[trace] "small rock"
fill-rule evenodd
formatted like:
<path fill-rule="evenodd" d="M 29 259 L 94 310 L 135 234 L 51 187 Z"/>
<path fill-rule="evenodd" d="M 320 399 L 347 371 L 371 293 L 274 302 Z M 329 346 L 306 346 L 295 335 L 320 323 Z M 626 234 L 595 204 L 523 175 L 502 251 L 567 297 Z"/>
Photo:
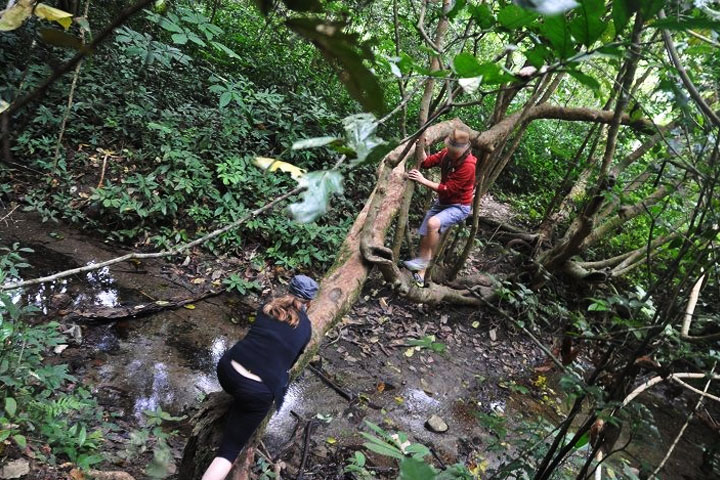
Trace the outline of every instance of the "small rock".
<path fill-rule="evenodd" d="M 429 430 L 435 433 L 443 433 L 447 431 L 449 427 L 443 420 L 443 419 L 436 415 L 432 415 L 425 423 L 425 427 Z"/>
<path fill-rule="evenodd" d="M 0 478 L 5 479 L 10 479 L 19 478 L 29 473 L 30 470 L 28 461 L 24 459 L 19 459 L 12 461 L 3 466 L 0 472 Z"/>

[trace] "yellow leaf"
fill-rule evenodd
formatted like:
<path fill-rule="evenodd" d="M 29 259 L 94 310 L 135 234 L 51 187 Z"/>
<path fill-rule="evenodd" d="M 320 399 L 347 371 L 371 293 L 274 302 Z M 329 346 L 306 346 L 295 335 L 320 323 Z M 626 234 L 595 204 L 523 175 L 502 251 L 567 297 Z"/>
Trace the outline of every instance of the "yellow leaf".
<path fill-rule="evenodd" d="M 38 17 L 50 21 L 55 21 L 60 24 L 66 31 L 72 23 L 72 14 L 45 4 L 41 3 L 36 6 L 34 13 Z"/>
<path fill-rule="evenodd" d="M 471 326 L 476 329 L 479 327 L 480 322 L 478 321 L 474 321 Z"/>
<path fill-rule="evenodd" d="M 405 356 L 407 357 L 411 357 L 413 356 L 415 351 L 415 347 L 409 347 L 404 353 Z"/>
<path fill-rule="evenodd" d="M 183 307 L 190 310 L 194 310 L 196 307 L 196 306 L 192 304 L 188 304 Z"/>
<path fill-rule="evenodd" d="M 0 31 L 9 31 L 14 30 L 21 26 L 25 20 L 29 17 L 32 12 L 33 0 L 19 0 L 16 4 L 11 7 L 0 12 Z"/>
<path fill-rule="evenodd" d="M 273 172 L 277 170 L 283 171 L 289 173 L 294 180 L 299 180 L 307 171 L 289 163 L 266 157 L 256 157 L 254 163 L 259 168 Z"/>
<path fill-rule="evenodd" d="M 403 397 L 399 396 L 397 396 L 393 398 L 395 400 L 398 405 L 399 403 L 399 405 L 404 403 L 404 401 Z"/>
<path fill-rule="evenodd" d="M 205 282 L 205 278 L 199 277 L 197 277 L 190 281 L 194 284 L 201 284 Z"/>
<path fill-rule="evenodd" d="M 326 440 L 327 443 L 332 445 L 338 442 L 337 441 L 334 437 L 328 437 Z"/>

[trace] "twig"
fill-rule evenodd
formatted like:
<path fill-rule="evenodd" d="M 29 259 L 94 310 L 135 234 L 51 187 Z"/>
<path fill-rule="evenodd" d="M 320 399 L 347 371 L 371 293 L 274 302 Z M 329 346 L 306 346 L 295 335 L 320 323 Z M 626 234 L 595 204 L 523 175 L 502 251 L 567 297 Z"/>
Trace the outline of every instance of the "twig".
<path fill-rule="evenodd" d="M 306 425 L 305 433 L 305 437 L 303 449 L 302 458 L 298 473 L 297 480 L 303 480 L 304 471 L 307 460 L 309 443 L 312 433 L 313 429 L 318 422 L 312 418 Z"/>
<path fill-rule="evenodd" d="M 661 462 L 658 465 L 649 477 L 648 480 L 652 480 L 660 472 L 671 455 L 679 442 L 689 424 L 695 413 L 701 405 L 704 397 L 700 395 L 694 407 L 688 415 L 685 422 L 672 443 Z M 703 392 L 706 394 L 712 381 L 712 375 L 706 382 Z M 710 374 L 714 372 L 716 364 L 712 368 Z"/>
<path fill-rule="evenodd" d="M 236 221 L 222 228 L 216 230 L 198 239 L 175 247 L 169 250 L 164 250 L 160 252 L 146 253 L 138 253 L 134 252 L 126 255 L 102 262 L 60 272 L 49 276 L 23 281 L 6 283 L 0 286 L 0 291 L 18 288 L 31 285 L 48 282 L 80 273 L 95 270 L 131 259 L 141 259 L 160 258 L 175 255 L 205 242 L 235 228 L 245 222 L 270 209 L 291 196 L 303 191 L 307 187 L 297 187 L 291 191 L 284 194 Z"/>
<path fill-rule="evenodd" d="M 273 463 L 276 463 L 289 447 L 295 442 L 295 438 L 298 430 L 301 424 L 302 418 L 295 412 L 291 410 L 290 412 L 293 417 L 296 421 L 295 425 L 289 438 L 281 447 L 278 452 L 272 458 Z"/>
<path fill-rule="evenodd" d="M 354 402 L 358 399 L 358 395 L 352 392 L 347 391 L 335 383 L 318 369 L 311 365 L 308 365 L 307 369 L 308 368 L 321 379 L 324 383 L 335 391 L 341 396 L 350 402 Z M 382 408 L 381 407 L 373 403 L 368 401 L 368 407 L 378 410 Z"/>
<path fill-rule="evenodd" d="M 20 206 L 19 204 L 14 207 L 5 215 L 1 218 L 0 217 L 0 222 L 4 221 L 12 215 L 12 213 Z"/>
<path fill-rule="evenodd" d="M 108 155 L 106 154 L 103 158 L 103 160 L 100 177 L 96 189 L 100 189 L 102 185 L 104 178 L 106 170 Z"/>

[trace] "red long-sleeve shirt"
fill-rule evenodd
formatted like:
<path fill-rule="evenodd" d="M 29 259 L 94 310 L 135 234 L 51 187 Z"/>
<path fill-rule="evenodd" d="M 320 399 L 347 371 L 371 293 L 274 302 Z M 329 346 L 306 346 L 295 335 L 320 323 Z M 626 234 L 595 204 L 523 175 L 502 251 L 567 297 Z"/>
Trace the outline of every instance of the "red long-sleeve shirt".
<path fill-rule="evenodd" d="M 473 198 L 473 192 L 475 184 L 475 175 L 477 159 L 470 152 L 462 164 L 443 173 L 440 183 L 437 190 L 440 204 L 446 205 L 451 204 L 459 204 L 468 205 L 472 204 Z M 441 165 L 447 154 L 447 147 L 439 152 L 429 156 L 422 162 L 421 168 L 430 168 L 437 165 Z"/>

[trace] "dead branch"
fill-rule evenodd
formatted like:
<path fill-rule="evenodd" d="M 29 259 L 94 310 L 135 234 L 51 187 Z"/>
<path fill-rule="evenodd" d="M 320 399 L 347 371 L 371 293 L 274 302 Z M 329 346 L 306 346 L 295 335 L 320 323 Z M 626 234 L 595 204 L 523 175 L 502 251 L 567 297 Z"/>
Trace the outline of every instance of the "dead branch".
<path fill-rule="evenodd" d="M 222 290 L 217 291 L 211 290 L 194 297 L 178 300 L 158 300 L 152 303 L 132 306 L 106 307 L 100 307 L 94 310 L 82 311 L 73 311 L 64 313 L 66 320 L 80 320 L 91 321 L 95 323 L 110 321 L 115 321 L 127 318 L 137 318 L 153 314 L 165 310 L 170 310 L 179 308 L 221 294 Z"/>
<path fill-rule="evenodd" d="M 139 253 L 135 252 L 102 262 L 92 264 L 64 271 L 51 275 L 34 279 L 15 282 L 11 282 L 0 285 L 0 291 L 14 289 L 36 284 L 54 281 L 58 279 L 85 272 L 96 270 L 111 265 L 133 259 L 146 259 L 159 258 L 176 255 L 183 251 L 190 249 L 235 228 L 249 220 L 270 209 L 279 203 L 294 195 L 303 191 L 306 187 L 297 187 L 291 191 L 278 197 L 270 202 L 236 221 L 226 226 L 216 230 L 196 240 L 160 252 L 148 253 Z"/>

